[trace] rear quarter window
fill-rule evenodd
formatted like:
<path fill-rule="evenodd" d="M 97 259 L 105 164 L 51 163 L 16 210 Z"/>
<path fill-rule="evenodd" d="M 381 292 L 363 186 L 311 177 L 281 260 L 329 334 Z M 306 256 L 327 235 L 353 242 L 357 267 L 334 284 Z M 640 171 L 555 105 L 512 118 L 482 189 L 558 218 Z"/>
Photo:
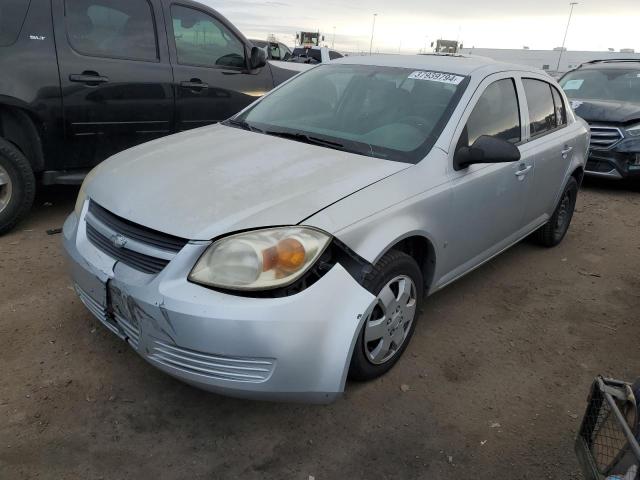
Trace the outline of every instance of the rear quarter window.
<path fill-rule="evenodd" d="M 0 3 L 0 46 L 7 46 L 15 43 L 19 34 L 27 13 L 30 2 L 30 0 L 2 0 Z"/>

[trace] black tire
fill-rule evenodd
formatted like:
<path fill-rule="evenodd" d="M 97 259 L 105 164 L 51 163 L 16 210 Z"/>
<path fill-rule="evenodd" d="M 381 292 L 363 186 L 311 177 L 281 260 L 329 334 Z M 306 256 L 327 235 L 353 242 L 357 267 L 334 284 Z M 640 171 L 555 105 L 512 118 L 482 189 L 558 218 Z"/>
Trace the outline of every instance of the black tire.
<path fill-rule="evenodd" d="M 404 352 L 413 335 L 424 293 L 424 287 L 422 273 L 416 261 L 408 255 L 399 251 L 391 250 L 383 256 L 380 260 L 366 276 L 363 283 L 364 287 L 373 294 L 377 296 L 388 283 L 399 276 L 405 276 L 410 278 L 415 286 L 416 304 L 414 317 L 401 346 L 390 359 L 381 364 L 372 363 L 366 354 L 365 333 L 368 319 L 366 319 L 360 331 L 350 364 L 349 378 L 353 380 L 364 381 L 376 378 L 384 374 L 392 368 Z"/>
<path fill-rule="evenodd" d="M 0 202 L 0 235 L 9 231 L 29 212 L 34 200 L 36 185 L 34 174 L 30 164 L 26 157 L 14 146 L 0 137 L 0 166 L 6 173 L 9 177 L 11 192 L 8 198 L 8 203 L 2 207 L 2 202 Z M 0 187 L 0 196 L 7 193 L 9 187 L 6 185 Z"/>
<path fill-rule="evenodd" d="M 546 224 L 544 225 L 533 234 L 534 241 L 540 245 L 550 248 L 556 246 L 561 243 L 567 232 L 571 222 L 575 208 L 579 188 L 576 179 L 571 177 L 567 183 L 554 213 Z"/>

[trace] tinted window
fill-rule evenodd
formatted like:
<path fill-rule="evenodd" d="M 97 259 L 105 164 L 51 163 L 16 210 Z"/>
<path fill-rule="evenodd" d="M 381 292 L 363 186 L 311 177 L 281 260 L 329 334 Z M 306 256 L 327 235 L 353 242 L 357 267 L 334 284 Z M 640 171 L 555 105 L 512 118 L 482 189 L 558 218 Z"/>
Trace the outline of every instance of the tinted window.
<path fill-rule="evenodd" d="M 521 126 L 518 100 L 515 85 L 512 79 L 503 79 L 495 82 L 488 87 L 477 102 L 470 116 L 460 141 L 459 147 L 464 146 L 470 146 L 481 136 L 485 135 L 502 139 L 517 144 L 521 139 Z"/>
<path fill-rule="evenodd" d="M 26 15 L 29 4 L 29 0 L 3 0 L 0 3 L 0 45 L 4 46 L 13 44 L 17 38 Z"/>
<path fill-rule="evenodd" d="M 339 53 L 334 51 L 329 51 L 329 56 L 330 60 L 338 59 L 343 57 L 344 56 Z"/>
<path fill-rule="evenodd" d="M 413 69 L 329 63 L 321 65 L 302 74 L 268 95 L 238 118 L 268 133 L 299 133 L 326 141 L 326 145 L 367 156 L 415 163 L 423 159 L 449 118 L 451 109 L 455 106 L 467 83 L 465 77 L 449 74 L 451 84 L 432 80 L 425 76 L 416 75 Z"/>
<path fill-rule="evenodd" d="M 561 126 L 566 125 L 567 121 L 566 109 L 562 97 L 556 88 L 552 86 L 552 93 L 555 107 L 556 121 L 556 126 Z"/>
<path fill-rule="evenodd" d="M 77 51 L 87 55 L 134 59 L 139 60 L 157 60 L 157 44 L 153 16 L 150 4 L 145 0 L 110 1 L 102 0 L 66 0 L 66 22 L 69 41 L 72 47 Z"/>
<path fill-rule="evenodd" d="M 184 64 L 211 67 L 218 66 L 241 68 L 245 68 L 245 53 L 243 43 L 220 22 L 206 13 L 193 9 L 180 6 L 172 6 L 171 10 L 174 34 L 178 60 L 179 64 Z"/>
<path fill-rule="evenodd" d="M 552 96 L 550 84 L 543 81 L 531 79 L 523 79 L 523 83 L 524 87 L 529 111 L 530 129 L 531 138 L 532 137 L 544 134 L 556 128 L 556 119 L 554 102 Z"/>

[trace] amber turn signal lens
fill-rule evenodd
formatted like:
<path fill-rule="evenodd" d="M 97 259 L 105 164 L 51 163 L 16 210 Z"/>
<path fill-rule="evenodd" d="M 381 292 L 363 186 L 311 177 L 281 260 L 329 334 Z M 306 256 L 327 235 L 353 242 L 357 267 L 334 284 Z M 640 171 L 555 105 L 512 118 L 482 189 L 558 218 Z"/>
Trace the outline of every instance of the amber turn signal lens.
<path fill-rule="evenodd" d="M 296 271 L 302 267 L 305 263 L 306 253 L 304 247 L 301 242 L 293 238 L 288 238 L 279 242 L 277 246 L 278 267 L 285 271 L 292 272 Z"/>
<path fill-rule="evenodd" d="M 277 269 L 289 273 L 294 272 L 301 268 L 305 263 L 306 253 L 304 247 L 301 242 L 293 238 L 287 238 L 282 240 L 275 246 L 267 249 L 262 252 L 263 258 L 263 271 L 268 271 L 273 269 Z"/>

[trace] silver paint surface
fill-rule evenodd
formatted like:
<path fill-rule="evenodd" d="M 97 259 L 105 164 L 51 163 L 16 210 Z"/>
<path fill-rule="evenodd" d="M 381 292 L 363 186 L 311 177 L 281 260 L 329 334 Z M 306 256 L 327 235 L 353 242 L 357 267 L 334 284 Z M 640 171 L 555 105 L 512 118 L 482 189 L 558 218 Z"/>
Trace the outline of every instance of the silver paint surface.
<path fill-rule="evenodd" d="M 432 150 L 416 165 L 370 158 L 223 126 L 206 127 L 142 145 L 117 155 L 99 166 L 88 178 L 86 189 L 89 198 L 117 215 L 150 228 L 192 240 L 159 275 L 145 275 L 108 257 L 87 241 L 85 229 L 86 202 L 79 219 L 74 212 L 64 225 L 64 244 L 69 255 L 73 280 L 93 301 L 88 304 L 94 314 L 107 305 L 106 285 L 117 290 L 126 308 L 118 314 L 140 331 L 135 350 L 162 371 L 205 389 L 241 397 L 327 402 L 335 398 L 344 388 L 350 357 L 363 322 L 376 301 L 339 263 L 306 291 L 284 298 L 247 298 L 218 292 L 187 282 L 187 274 L 213 238 L 245 229 L 303 223 L 334 235 L 367 261 L 375 263 L 400 240 L 417 235 L 429 241 L 435 254 L 433 277 L 427 287 L 430 294 L 465 275 L 530 234 L 549 219 L 572 172 L 585 166 L 589 137 L 588 125 L 573 115 L 566 98 L 568 125 L 540 138 L 530 138 L 526 100 L 520 77 L 538 78 L 555 84 L 554 80 L 539 71 L 484 59 L 430 56 L 345 57 L 333 63 L 361 63 L 448 72 L 471 77 L 469 85 Z M 515 78 L 522 116 L 521 160 L 515 163 L 474 165 L 458 172 L 452 168 L 454 147 L 471 111 L 488 84 L 503 78 Z M 209 364 L 219 357 L 228 372 L 244 358 L 253 366 L 268 362 L 274 368 L 266 380 L 245 382 L 194 374 L 190 369 L 199 351 Z M 184 369 L 173 368 L 153 353 L 159 342 L 180 348 Z M 116 326 L 117 331 L 127 339 L 127 327 Z"/>

